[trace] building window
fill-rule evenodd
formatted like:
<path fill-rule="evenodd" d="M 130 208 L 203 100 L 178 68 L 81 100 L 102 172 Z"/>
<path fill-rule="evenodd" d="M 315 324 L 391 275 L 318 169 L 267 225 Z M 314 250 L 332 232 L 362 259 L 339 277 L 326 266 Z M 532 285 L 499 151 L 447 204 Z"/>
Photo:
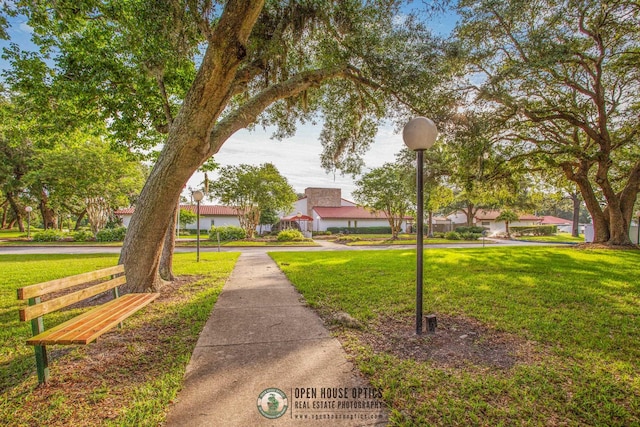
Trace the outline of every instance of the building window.
<path fill-rule="evenodd" d="M 214 226 L 215 225 L 215 221 L 216 220 L 212 219 L 210 221 L 210 228 Z"/>
<path fill-rule="evenodd" d="M 490 226 L 490 222 L 488 221 L 484 221 L 480 224 L 484 227 L 488 227 Z"/>
<path fill-rule="evenodd" d="M 354 220 L 354 228 L 356 228 L 357 230 L 358 224 L 357 220 Z"/>
<path fill-rule="evenodd" d="M 351 220 L 348 220 L 348 228 L 351 228 Z"/>

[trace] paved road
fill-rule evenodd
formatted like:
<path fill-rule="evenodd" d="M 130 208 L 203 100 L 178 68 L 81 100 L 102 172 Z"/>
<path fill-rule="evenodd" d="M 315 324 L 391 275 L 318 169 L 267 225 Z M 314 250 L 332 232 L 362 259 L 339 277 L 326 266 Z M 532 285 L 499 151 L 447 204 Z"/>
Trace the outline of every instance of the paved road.
<path fill-rule="evenodd" d="M 305 247 L 221 247 L 221 252 L 259 253 L 281 251 L 300 251 L 371 250 L 408 249 L 415 248 L 415 245 L 362 246 L 347 246 L 325 241 L 316 241 L 321 246 Z M 81 254 L 104 253 L 120 253 L 122 247 L 90 246 L 4 246 L 0 245 L 0 255 L 5 254 Z M 509 241 L 495 241 L 487 240 L 485 247 L 524 246 L 559 246 L 556 243 Z M 479 244 L 450 243 L 450 244 L 424 245 L 425 250 L 447 248 L 470 248 L 483 247 Z M 196 247 L 177 247 L 174 252 L 196 252 Z M 211 247 L 201 247 L 200 252 L 217 252 L 219 248 Z"/>

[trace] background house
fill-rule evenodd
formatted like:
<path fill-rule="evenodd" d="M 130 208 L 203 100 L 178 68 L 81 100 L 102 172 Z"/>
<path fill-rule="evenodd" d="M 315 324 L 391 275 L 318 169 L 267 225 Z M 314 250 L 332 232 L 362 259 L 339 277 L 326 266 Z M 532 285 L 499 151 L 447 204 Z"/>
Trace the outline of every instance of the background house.
<path fill-rule="evenodd" d="M 208 231 L 212 226 L 240 226 L 235 210 L 229 206 L 207 205 L 200 204 L 200 230 L 204 230 Z M 116 210 L 115 215 L 121 218 L 124 226 L 128 227 L 135 208 L 132 207 Z M 183 204 L 179 208 L 191 211 L 196 213 L 197 205 Z M 195 221 L 193 223 L 187 224 L 186 228 L 190 230 L 197 230 L 197 225 Z"/>
<path fill-rule="evenodd" d="M 506 232 L 506 226 L 504 221 L 495 219 L 500 215 L 501 210 L 479 210 L 475 215 L 472 222 L 474 226 L 482 227 L 488 230 L 489 235 L 493 235 Z M 533 226 L 540 225 L 542 218 L 535 215 L 527 214 L 520 214 L 518 221 L 509 221 L 509 227 L 518 226 Z M 463 212 L 456 212 L 446 217 L 454 224 L 454 228 L 457 226 L 467 226 L 467 215 Z"/>
<path fill-rule="evenodd" d="M 341 197 L 341 190 L 336 188 L 306 188 L 304 197 L 295 202 L 293 211 L 286 214 L 293 215 L 299 212 L 314 220 L 306 222 L 307 231 L 326 231 L 329 227 L 347 228 L 378 227 L 390 227 L 386 214 L 379 212 L 371 211 Z M 407 220 L 411 221 L 411 217 L 406 217 L 401 226 L 403 230 L 407 230 Z"/>
<path fill-rule="evenodd" d="M 556 225 L 559 232 L 570 233 L 572 232 L 573 221 L 553 216 L 543 216 L 540 225 Z M 584 234 L 585 224 L 578 224 L 578 231 L 580 234 Z"/>

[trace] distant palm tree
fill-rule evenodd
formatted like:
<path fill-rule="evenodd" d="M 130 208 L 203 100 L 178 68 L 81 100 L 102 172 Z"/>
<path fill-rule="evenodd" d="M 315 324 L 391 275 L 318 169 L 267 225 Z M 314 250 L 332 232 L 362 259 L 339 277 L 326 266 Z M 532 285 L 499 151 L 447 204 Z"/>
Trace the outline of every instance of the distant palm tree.
<path fill-rule="evenodd" d="M 509 222 L 516 221 L 519 219 L 519 215 L 514 212 L 510 210 L 504 210 L 496 217 L 496 221 L 503 221 L 505 222 L 506 234 L 508 238 L 511 238 L 509 227 Z"/>

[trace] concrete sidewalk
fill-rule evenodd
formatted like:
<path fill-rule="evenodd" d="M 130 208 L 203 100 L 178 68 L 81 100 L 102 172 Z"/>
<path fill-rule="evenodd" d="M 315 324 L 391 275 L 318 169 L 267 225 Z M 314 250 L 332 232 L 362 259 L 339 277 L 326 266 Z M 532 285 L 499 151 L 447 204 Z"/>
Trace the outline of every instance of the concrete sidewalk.
<path fill-rule="evenodd" d="M 331 337 L 320 318 L 304 304 L 304 300 L 266 253 L 242 253 L 200 336 L 186 372 L 184 386 L 170 410 L 167 419 L 167 426 L 261 426 L 386 425 L 387 415 L 379 398 L 379 390 L 373 389 L 363 380 L 350 362 L 337 339 Z"/>

